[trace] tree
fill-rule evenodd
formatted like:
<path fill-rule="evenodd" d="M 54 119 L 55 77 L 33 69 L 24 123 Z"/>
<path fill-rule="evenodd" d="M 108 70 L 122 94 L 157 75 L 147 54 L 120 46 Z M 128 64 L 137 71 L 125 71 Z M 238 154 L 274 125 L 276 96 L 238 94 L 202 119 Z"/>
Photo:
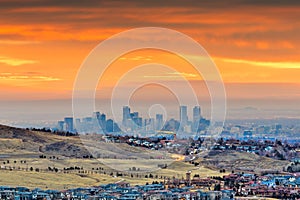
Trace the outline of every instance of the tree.
<path fill-rule="evenodd" d="M 221 185 L 220 184 L 216 184 L 214 188 L 214 191 L 220 191 L 221 189 Z"/>

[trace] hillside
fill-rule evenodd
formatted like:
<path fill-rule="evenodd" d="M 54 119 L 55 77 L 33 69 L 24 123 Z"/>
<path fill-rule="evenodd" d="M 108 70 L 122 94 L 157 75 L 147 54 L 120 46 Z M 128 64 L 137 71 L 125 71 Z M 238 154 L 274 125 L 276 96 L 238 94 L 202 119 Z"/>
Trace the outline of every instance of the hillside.
<path fill-rule="evenodd" d="M 26 186 L 32 188 L 38 187 L 52 189 L 62 189 L 87 186 L 116 182 L 123 180 L 135 184 L 143 184 L 154 181 L 163 181 L 165 176 L 170 178 L 174 176 L 179 178 L 184 177 L 187 171 L 192 171 L 192 174 L 199 174 L 202 176 L 220 176 L 225 175 L 217 170 L 212 170 L 202 166 L 195 167 L 194 165 L 187 163 L 164 159 L 149 159 L 149 157 L 161 156 L 165 152 L 157 151 L 152 151 L 138 147 L 132 147 L 126 144 L 98 142 L 98 135 L 93 135 L 81 137 L 68 137 L 55 135 L 50 133 L 33 131 L 16 128 L 0 125 L 0 185 L 21 186 Z M 94 155 L 101 154 L 101 157 L 115 157 L 118 159 L 96 159 L 88 157 L 90 150 Z M 162 169 L 158 170 L 157 165 L 160 163 L 169 163 L 167 169 Z M 124 174 L 120 177 L 116 176 L 116 169 Z M 144 177 L 151 172 L 155 178 Z M 139 159 L 123 159 L 126 157 L 139 157 Z M 134 168 L 139 169 L 139 171 L 129 171 Z M 76 167 L 76 170 L 70 169 Z"/>
<path fill-rule="evenodd" d="M 276 171 L 282 171 L 283 167 L 284 167 L 289 163 L 288 161 L 278 160 L 273 159 L 256 155 L 257 154 L 243 152 L 231 151 L 230 150 L 224 151 L 217 150 L 213 150 L 209 152 L 203 158 L 203 159 L 202 163 L 208 166 L 213 166 L 219 169 L 223 169 L 247 171 L 251 171 L 258 172 L 271 170 Z"/>
<path fill-rule="evenodd" d="M 38 155 L 42 153 L 49 154 L 54 154 L 64 156 L 76 156 L 75 154 L 71 154 L 71 153 L 75 147 L 80 153 L 77 155 L 80 156 L 88 153 L 82 144 L 79 137 L 65 137 L 52 134 L 51 133 L 34 131 L 23 129 L 0 125 L 0 148 L 1 152 L 6 154 L 15 155 L 24 153 L 25 154 Z M 48 151 L 46 150 L 48 146 L 57 147 L 52 151 Z M 61 142 L 65 145 L 62 146 L 60 146 Z M 67 152 L 64 148 L 64 146 L 67 150 Z"/>

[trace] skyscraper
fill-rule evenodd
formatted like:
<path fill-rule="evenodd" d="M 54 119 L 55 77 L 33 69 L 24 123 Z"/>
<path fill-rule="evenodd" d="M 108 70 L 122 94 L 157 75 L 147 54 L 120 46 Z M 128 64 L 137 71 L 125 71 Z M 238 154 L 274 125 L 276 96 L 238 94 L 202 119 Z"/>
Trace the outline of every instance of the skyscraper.
<path fill-rule="evenodd" d="M 200 106 L 195 106 L 193 109 L 193 120 L 192 127 L 192 131 L 196 132 L 198 131 L 201 118 L 201 110 Z"/>
<path fill-rule="evenodd" d="M 100 112 L 94 112 L 93 115 L 94 120 L 95 119 L 99 119 L 100 117 Z"/>
<path fill-rule="evenodd" d="M 199 121 L 201 117 L 201 110 L 200 106 L 195 106 L 193 109 L 193 122 L 199 122 Z"/>
<path fill-rule="evenodd" d="M 57 127 L 58 129 L 58 131 L 63 131 L 64 127 L 64 121 L 58 121 Z"/>
<path fill-rule="evenodd" d="M 122 122 L 124 126 L 127 126 L 127 122 L 130 118 L 130 108 L 128 106 L 124 106 L 123 109 L 123 118 Z"/>
<path fill-rule="evenodd" d="M 161 114 L 156 114 L 156 128 L 155 126 L 156 130 L 161 130 L 163 127 L 163 115 Z"/>
<path fill-rule="evenodd" d="M 150 119 L 145 119 L 144 122 L 144 127 L 146 131 L 152 131 L 156 129 L 155 126 L 154 120 L 155 122 L 154 118 L 148 118 Z"/>
<path fill-rule="evenodd" d="M 113 132 L 114 130 L 113 131 L 114 125 L 114 123 L 112 119 L 108 119 L 106 122 L 106 131 L 109 133 Z"/>
<path fill-rule="evenodd" d="M 183 126 L 187 125 L 188 120 L 187 111 L 187 106 L 180 106 L 180 125 Z"/>
<path fill-rule="evenodd" d="M 73 132 L 74 128 L 73 130 L 73 118 L 71 117 L 66 117 L 65 119 L 64 117 L 64 121 L 66 126 L 66 131 L 71 132 Z"/>
<path fill-rule="evenodd" d="M 101 127 L 103 132 L 107 131 L 106 130 L 106 116 L 103 112 L 100 116 L 99 123 Z"/>

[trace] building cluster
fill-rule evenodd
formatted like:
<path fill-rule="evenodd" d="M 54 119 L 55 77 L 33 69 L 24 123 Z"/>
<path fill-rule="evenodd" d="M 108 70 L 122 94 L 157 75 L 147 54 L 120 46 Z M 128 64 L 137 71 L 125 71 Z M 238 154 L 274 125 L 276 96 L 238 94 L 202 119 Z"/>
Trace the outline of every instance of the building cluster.
<path fill-rule="evenodd" d="M 246 196 L 244 197 L 252 196 L 265 197 L 283 199 L 300 199 L 300 173 L 272 174 L 268 174 L 257 176 L 259 175 L 253 174 L 237 173 L 233 173 L 223 177 L 224 184 L 224 188 L 231 189 L 235 191 L 236 196 Z"/>
<path fill-rule="evenodd" d="M 279 140 L 271 141 L 273 140 L 252 140 L 248 139 L 248 140 L 226 139 L 220 138 L 222 139 L 217 140 L 217 142 L 213 147 L 214 150 L 233 150 L 241 152 L 253 153 L 258 155 L 280 160 L 289 160 L 291 161 L 300 158 L 300 143 L 293 143 L 283 142 Z"/>
<path fill-rule="evenodd" d="M 64 118 L 64 121 L 58 121 L 57 128 L 56 126 L 57 131 L 76 132 L 76 131 L 85 133 L 89 132 L 100 133 L 105 133 L 120 132 L 144 134 L 155 133 L 162 130 L 165 131 L 172 131 L 188 133 L 194 133 L 199 132 L 206 129 L 210 122 L 201 116 L 201 110 L 200 106 L 195 106 L 193 109 L 193 117 L 190 121 L 188 117 L 187 106 L 179 106 L 179 119 L 173 119 L 165 120 L 163 114 L 156 114 L 154 118 L 142 118 L 137 111 L 132 112 L 130 106 L 123 106 L 122 122 L 120 123 L 115 122 L 111 119 L 107 119 L 106 113 L 94 112 L 92 117 L 87 117 L 80 119 L 75 119 L 75 122 L 72 117 L 68 117 Z"/>
<path fill-rule="evenodd" d="M 296 122 L 292 124 L 288 123 L 284 121 L 280 121 L 272 124 L 272 123 L 271 119 L 270 121 L 266 121 L 263 125 L 262 122 L 258 123 L 259 122 L 247 123 L 242 123 L 242 125 L 236 125 L 241 122 L 228 123 L 225 125 L 223 130 L 220 135 L 220 137 L 226 138 L 247 139 L 251 138 L 256 139 L 262 139 L 277 140 L 275 139 L 287 140 L 291 142 L 291 140 L 299 139 L 300 137 L 300 126 Z"/>
<path fill-rule="evenodd" d="M 191 178 L 191 172 L 186 172 L 186 178 L 169 178 L 160 183 L 155 181 L 151 184 L 130 186 L 130 184 L 124 181 L 103 185 L 83 188 L 67 189 L 61 191 L 55 190 L 30 189 L 23 187 L 16 187 L 0 186 L 0 199 L 28 200 L 41 199 L 45 199 L 49 200 L 54 199 L 66 199 L 83 200 L 87 199 L 104 200 L 157 200 L 161 199 L 170 200 L 216 200 L 214 199 L 223 200 L 237 199 L 241 197 L 259 197 L 268 198 L 291 199 L 300 199 L 300 173 L 272 174 L 267 174 L 261 175 L 246 173 L 233 173 L 222 176 L 201 178 L 197 173 Z"/>
<path fill-rule="evenodd" d="M 84 200 L 92 199 L 95 200 L 161 200 L 159 199 L 172 200 L 186 199 L 193 200 L 210 200 L 220 199 L 218 200 L 233 199 L 234 197 L 234 193 L 232 190 L 214 191 L 205 191 L 194 189 L 191 187 L 176 188 L 172 188 L 166 189 L 164 183 L 157 183 L 151 184 L 130 186 L 130 184 L 125 182 L 119 182 L 110 184 L 91 187 L 83 188 L 67 189 L 62 191 L 54 190 L 44 190 L 38 189 L 30 190 L 24 187 L 14 187 L 0 186 L 0 199 L 28 200 L 43 199 L 50 200 L 54 199 L 58 199 L 65 200 L 63 199 Z"/>

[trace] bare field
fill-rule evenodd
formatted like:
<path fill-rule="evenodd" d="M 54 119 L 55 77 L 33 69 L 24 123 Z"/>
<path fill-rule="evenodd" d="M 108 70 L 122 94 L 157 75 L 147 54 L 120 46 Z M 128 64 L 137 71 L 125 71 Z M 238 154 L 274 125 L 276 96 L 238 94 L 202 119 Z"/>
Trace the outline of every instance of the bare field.
<path fill-rule="evenodd" d="M 59 174 L 43 172 L 18 171 L 17 171 L 0 170 L 0 185 L 19 186 L 24 186 L 29 188 L 56 189 L 76 188 L 77 187 L 91 186 L 108 183 L 115 182 L 121 179 L 114 178 L 107 175 L 91 174 L 84 175 L 76 174 L 65 174 L 61 173 Z"/>
<path fill-rule="evenodd" d="M 36 158 L 26 159 L 26 163 L 21 163 L 21 159 L 10 159 L 8 164 L 3 165 L 3 162 L 7 162 L 7 159 L 0 159 L 2 169 L 0 170 L 0 185 L 19 186 L 25 186 L 30 188 L 57 189 L 62 189 L 89 186 L 94 186 L 121 181 L 125 181 L 134 185 L 139 184 L 151 183 L 154 181 L 163 181 L 164 177 L 171 178 L 174 176 L 177 178 L 185 178 L 185 174 L 187 171 L 191 171 L 193 177 L 194 174 L 198 174 L 202 177 L 224 175 L 224 173 L 220 174 L 218 171 L 214 171 L 204 167 L 195 167 L 191 164 L 180 162 L 174 162 L 166 169 L 161 169 L 156 171 L 146 172 L 118 172 L 125 175 L 116 178 L 116 171 L 102 164 L 96 159 L 74 159 L 52 160 Z M 63 171 L 63 168 L 71 167 L 74 166 L 83 167 L 79 170 Z M 49 171 L 47 167 L 58 168 L 59 172 Z M 153 177 L 149 178 L 150 173 Z M 4 165 L 7 169 L 3 169 Z M 40 169 L 37 173 L 36 169 Z M 110 175 L 112 171 L 114 175 Z M 104 169 L 101 172 L 100 168 Z M 32 172 L 30 169 L 32 166 Z M 107 174 L 103 174 L 104 171 Z"/>

